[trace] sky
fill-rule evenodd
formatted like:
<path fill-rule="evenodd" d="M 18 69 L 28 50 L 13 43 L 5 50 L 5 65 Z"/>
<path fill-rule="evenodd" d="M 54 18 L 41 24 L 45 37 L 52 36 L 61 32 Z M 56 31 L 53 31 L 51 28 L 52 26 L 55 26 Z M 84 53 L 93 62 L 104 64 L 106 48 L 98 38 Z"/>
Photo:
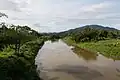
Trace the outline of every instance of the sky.
<path fill-rule="evenodd" d="M 5 22 L 9 24 L 22 25 L 27 25 L 36 30 L 40 32 L 57 32 L 64 31 L 70 29 L 76 28 L 85 25 L 95 24 L 112 27 L 119 29 L 120 29 L 120 0 L 0 0 L 0 12 L 4 13 L 8 15 L 8 18 L 2 17 L 0 18 L 0 22 Z"/>

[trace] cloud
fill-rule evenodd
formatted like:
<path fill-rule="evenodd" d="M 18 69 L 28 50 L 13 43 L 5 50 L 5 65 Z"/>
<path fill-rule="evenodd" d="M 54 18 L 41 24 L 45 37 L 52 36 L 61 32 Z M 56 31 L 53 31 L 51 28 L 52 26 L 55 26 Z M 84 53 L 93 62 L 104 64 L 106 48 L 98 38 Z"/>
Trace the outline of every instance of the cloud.
<path fill-rule="evenodd" d="M 114 25 L 110 25 L 115 27 L 113 28 L 115 28 L 120 30 L 120 24 L 116 24 Z"/>
<path fill-rule="evenodd" d="M 80 25 L 93 24 L 98 24 L 112 26 L 114 27 L 114 25 L 119 24 L 120 18 L 120 12 L 118 9 L 120 4 L 118 0 L 90 0 L 92 1 L 84 0 L 1 0 L 0 7 L 0 11 L 4 12 L 5 13 L 9 16 L 8 20 L 5 21 L 8 23 L 18 24 L 25 25 L 23 24 L 32 26 L 30 27 L 37 30 L 41 32 L 51 32 L 69 30 L 67 29 L 79 27 Z M 7 3 L 7 7 L 6 5 Z"/>
<path fill-rule="evenodd" d="M 105 2 L 100 3 L 96 4 L 93 4 L 89 6 L 82 7 L 82 11 L 89 12 L 96 12 L 97 11 L 106 9 L 110 7 L 111 5 L 112 7 L 112 3 L 107 1 Z"/>
<path fill-rule="evenodd" d="M 0 0 L 0 10 L 10 10 L 19 11 L 20 10 L 16 3 L 13 2 L 8 0 Z"/>

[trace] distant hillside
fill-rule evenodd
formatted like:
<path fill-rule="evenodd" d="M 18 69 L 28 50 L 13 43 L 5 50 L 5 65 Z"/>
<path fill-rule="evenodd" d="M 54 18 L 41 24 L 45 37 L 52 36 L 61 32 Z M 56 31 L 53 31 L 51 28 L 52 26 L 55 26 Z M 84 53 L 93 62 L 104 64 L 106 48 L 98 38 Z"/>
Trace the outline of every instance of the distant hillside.
<path fill-rule="evenodd" d="M 116 30 L 114 31 L 119 30 L 114 28 L 109 27 L 105 27 L 100 25 L 85 25 L 87 26 L 83 26 L 83 28 L 86 27 L 95 28 L 93 29 L 97 29 L 110 30 Z"/>
<path fill-rule="evenodd" d="M 80 32 L 85 28 L 87 27 L 95 29 L 103 30 L 112 31 L 119 31 L 119 30 L 114 28 L 106 27 L 99 25 L 87 25 L 85 26 L 73 29 L 68 30 L 68 31 L 61 32 L 58 34 L 63 35 L 68 35 L 72 33 L 75 33 L 73 34 Z"/>

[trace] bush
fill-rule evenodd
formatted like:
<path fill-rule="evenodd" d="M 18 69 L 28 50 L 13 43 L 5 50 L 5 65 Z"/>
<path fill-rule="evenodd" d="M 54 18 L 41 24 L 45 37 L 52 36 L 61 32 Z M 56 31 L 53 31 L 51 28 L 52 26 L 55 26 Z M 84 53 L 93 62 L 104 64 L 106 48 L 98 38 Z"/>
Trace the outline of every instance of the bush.
<path fill-rule="evenodd" d="M 44 44 L 43 40 L 38 41 L 37 39 L 37 41 L 33 41 L 25 43 L 20 49 L 20 53 L 16 55 L 17 54 L 10 55 L 7 57 L 1 57 L 0 60 L 0 76 L 1 80 L 40 80 L 40 79 L 36 71 L 35 60 L 35 56 L 36 56 L 38 51 L 42 46 Z"/>

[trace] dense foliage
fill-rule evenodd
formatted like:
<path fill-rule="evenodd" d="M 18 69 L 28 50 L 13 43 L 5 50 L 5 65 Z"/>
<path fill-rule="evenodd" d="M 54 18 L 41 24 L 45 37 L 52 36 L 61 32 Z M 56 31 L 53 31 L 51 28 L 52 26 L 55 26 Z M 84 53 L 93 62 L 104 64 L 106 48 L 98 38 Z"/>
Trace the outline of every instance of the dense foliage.
<path fill-rule="evenodd" d="M 40 34 L 34 30 L 33 30 L 27 26 L 21 26 L 9 25 L 9 26 L 3 23 L 1 24 L 0 33 L 0 76 L 1 80 L 38 80 L 40 79 L 36 71 L 35 60 L 35 56 L 36 56 L 38 51 L 42 46 L 44 44 L 44 40 L 42 39 L 41 34 Z"/>
<path fill-rule="evenodd" d="M 36 71 L 36 67 L 34 63 L 36 62 L 34 62 L 35 56 L 36 56 L 38 51 L 41 45 L 42 48 L 43 42 L 44 41 L 32 41 L 30 42 L 29 42 L 23 45 L 20 50 L 21 52 L 20 51 L 19 55 L 17 55 L 13 54 L 6 57 L 0 57 L 0 74 L 1 80 L 39 80 L 39 79 L 38 75 Z"/>
<path fill-rule="evenodd" d="M 96 41 L 108 39 L 113 39 L 114 38 L 115 39 L 120 37 L 120 31 L 116 29 L 112 28 L 104 27 L 97 25 L 88 25 L 83 27 L 78 28 L 63 32 L 62 32 L 58 34 L 62 37 L 66 37 L 67 36 L 68 37 L 69 35 L 72 39 L 73 40 L 76 42 L 81 42 Z"/>
<path fill-rule="evenodd" d="M 29 41 L 37 39 L 37 36 L 39 36 L 39 33 L 26 26 L 16 26 L 12 25 L 8 26 L 3 23 L 2 25 L 1 23 L 0 34 L 0 44 L 1 48 L 0 46 L 1 49 L 10 45 L 14 45 L 15 47 L 14 48 L 16 52 L 19 52 L 20 45 L 21 45 L 26 42 Z"/>
<path fill-rule="evenodd" d="M 111 31 L 103 30 L 94 29 L 89 27 L 86 28 L 82 31 L 76 34 L 74 34 L 72 35 L 72 39 L 76 41 L 77 42 L 81 42 L 92 41 L 96 41 L 108 39 L 113 38 L 118 38 L 119 36 L 117 32 L 116 33 Z"/>

